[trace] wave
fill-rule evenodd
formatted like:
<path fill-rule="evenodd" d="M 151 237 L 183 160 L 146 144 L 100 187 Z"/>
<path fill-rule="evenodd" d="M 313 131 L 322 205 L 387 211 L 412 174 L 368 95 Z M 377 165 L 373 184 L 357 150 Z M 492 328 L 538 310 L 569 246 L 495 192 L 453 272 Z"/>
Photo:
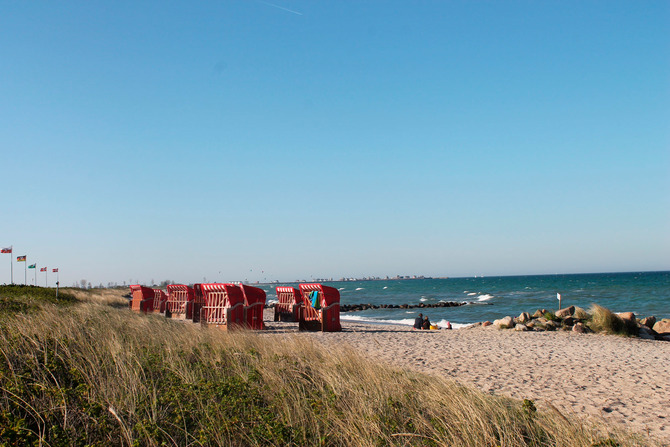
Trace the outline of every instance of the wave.
<path fill-rule="evenodd" d="M 383 289 L 387 289 L 388 287 L 389 286 L 384 286 Z"/>
<path fill-rule="evenodd" d="M 469 296 L 473 296 L 478 294 L 476 292 L 472 292 L 467 294 Z"/>
<path fill-rule="evenodd" d="M 423 297 L 418 301 L 424 302 L 428 300 L 427 298 Z"/>
<path fill-rule="evenodd" d="M 348 321 L 369 324 L 398 325 L 404 326 L 408 326 L 412 327 L 414 323 L 414 319 L 387 320 L 383 319 L 374 319 L 358 316 L 341 316 L 341 321 Z M 451 323 L 453 329 L 458 329 L 469 326 L 472 324 L 455 323 Z M 439 328 L 445 328 L 447 324 L 447 320 L 443 319 L 436 323 Z"/>
<path fill-rule="evenodd" d="M 478 297 L 478 301 L 482 302 L 483 301 L 487 301 L 494 297 L 493 296 L 489 294 L 483 294 Z"/>
<path fill-rule="evenodd" d="M 356 291 L 363 290 L 365 289 L 361 287 L 355 289 Z"/>
<path fill-rule="evenodd" d="M 342 287 L 338 289 L 338 290 L 342 291 L 340 290 L 345 290 L 345 287 Z"/>

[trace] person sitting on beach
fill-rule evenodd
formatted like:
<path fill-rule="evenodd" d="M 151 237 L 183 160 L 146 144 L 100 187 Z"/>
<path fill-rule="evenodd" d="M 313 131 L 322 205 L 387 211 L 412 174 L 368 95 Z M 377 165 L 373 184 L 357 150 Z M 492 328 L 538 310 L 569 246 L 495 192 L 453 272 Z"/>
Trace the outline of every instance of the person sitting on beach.
<path fill-rule="evenodd" d="M 430 328 L 430 322 L 428 316 L 425 316 L 424 319 L 422 326 L 422 329 L 426 329 L 429 330 Z"/>
<path fill-rule="evenodd" d="M 413 328 L 416 329 L 422 329 L 423 321 L 423 317 L 422 313 L 419 313 L 418 317 L 415 320 Z"/>

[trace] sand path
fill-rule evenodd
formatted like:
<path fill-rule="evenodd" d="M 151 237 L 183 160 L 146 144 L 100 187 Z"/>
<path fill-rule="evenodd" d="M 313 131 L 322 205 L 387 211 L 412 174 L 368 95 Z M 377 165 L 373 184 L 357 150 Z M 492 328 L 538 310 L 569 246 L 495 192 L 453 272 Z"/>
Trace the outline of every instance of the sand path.
<path fill-rule="evenodd" d="M 622 424 L 634 431 L 647 434 L 664 445 L 670 445 L 670 343 L 593 334 L 577 334 L 569 332 L 518 332 L 479 327 L 448 331 L 412 331 L 409 327 L 390 325 L 369 325 L 343 321 L 343 331 L 338 333 L 297 333 L 297 323 L 268 323 L 269 332 L 293 333 L 312 337 L 321 343 L 349 346 L 365 353 L 369 357 L 395 365 L 449 378 L 474 386 L 483 391 L 516 398 L 533 400 L 539 408 L 551 403 L 564 413 L 573 413 L 597 421 L 602 419 L 615 424 Z"/>

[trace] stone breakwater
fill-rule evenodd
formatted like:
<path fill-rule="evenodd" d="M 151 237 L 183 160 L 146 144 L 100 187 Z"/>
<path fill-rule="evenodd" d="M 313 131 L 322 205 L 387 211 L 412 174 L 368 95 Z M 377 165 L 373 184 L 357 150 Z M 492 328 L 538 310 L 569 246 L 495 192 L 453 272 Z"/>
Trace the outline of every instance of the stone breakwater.
<path fill-rule="evenodd" d="M 641 319 L 637 319 L 632 312 L 627 312 L 615 314 L 605 310 L 605 317 L 600 316 L 600 322 L 595 314 L 590 314 L 583 309 L 575 306 L 570 306 L 554 313 L 545 309 L 538 310 L 532 315 L 526 312 L 521 313 L 518 317 L 507 316 L 492 323 L 489 321 L 477 323 L 474 326 L 492 326 L 499 329 L 513 329 L 517 331 L 570 331 L 579 333 L 600 332 L 611 332 L 638 337 L 644 339 L 670 341 L 670 319 L 665 319 L 658 321 L 652 316 Z M 606 325 L 601 321 L 606 318 Z"/>
<path fill-rule="evenodd" d="M 408 309 L 439 308 L 456 307 L 468 304 L 465 302 L 440 302 L 438 303 L 421 303 L 416 305 L 404 304 L 399 305 L 383 304 L 378 305 L 368 304 L 340 304 L 340 312 L 347 312 L 360 311 L 372 309 Z"/>

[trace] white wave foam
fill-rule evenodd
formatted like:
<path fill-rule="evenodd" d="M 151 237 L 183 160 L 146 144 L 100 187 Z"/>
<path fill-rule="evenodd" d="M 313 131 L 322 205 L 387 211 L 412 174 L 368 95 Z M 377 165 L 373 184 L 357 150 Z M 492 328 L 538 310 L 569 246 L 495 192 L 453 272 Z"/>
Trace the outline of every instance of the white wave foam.
<path fill-rule="evenodd" d="M 340 290 L 345 290 L 345 287 L 342 287 L 338 289 L 338 290 L 342 291 Z"/>
<path fill-rule="evenodd" d="M 487 294 L 483 294 L 478 297 L 478 301 L 480 301 L 481 302 L 490 300 L 494 296 Z"/>
<path fill-rule="evenodd" d="M 387 289 L 389 287 L 385 286 L 384 285 L 383 289 Z"/>
<path fill-rule="evenodd" d="M 277 304 L 278 302 L 278 300 L 274 299 L 268 299 L 267 301 L 266 299 L 266 304 Z"/>
<path fill-rule="evenodd" d="M 427 300 L 427 298 L 423 297 L 419 300 L 422 302 L 428 301 Z"/>
<path fill-rule="evenodd" d="M 358 316 L 341 316 L 341 321 L 347 321 L 370 324 L 383 324 L 390 325 L 413 326 L 415 319 L 388 320 L 380 319 L 372 319 L 364 317 Z M 470 324 L 456 323 L 451 323 L 453 329 L 459 329 L 470 326 Z M 437 326 L 443 329 L 446 327 L 447 321 L 444 319 L 438 322 L 437 321 Z"/>
<path fill-rule="evenodd" d="M 365 289 L 361 287 L 355 289 L 356 291 L 363 290 Z"/>
<path fill-rule="evenodd" d="M 476 292 L 472 292 L 467 294 L 469 296 L 473 296 L 478 294 Z"/>

